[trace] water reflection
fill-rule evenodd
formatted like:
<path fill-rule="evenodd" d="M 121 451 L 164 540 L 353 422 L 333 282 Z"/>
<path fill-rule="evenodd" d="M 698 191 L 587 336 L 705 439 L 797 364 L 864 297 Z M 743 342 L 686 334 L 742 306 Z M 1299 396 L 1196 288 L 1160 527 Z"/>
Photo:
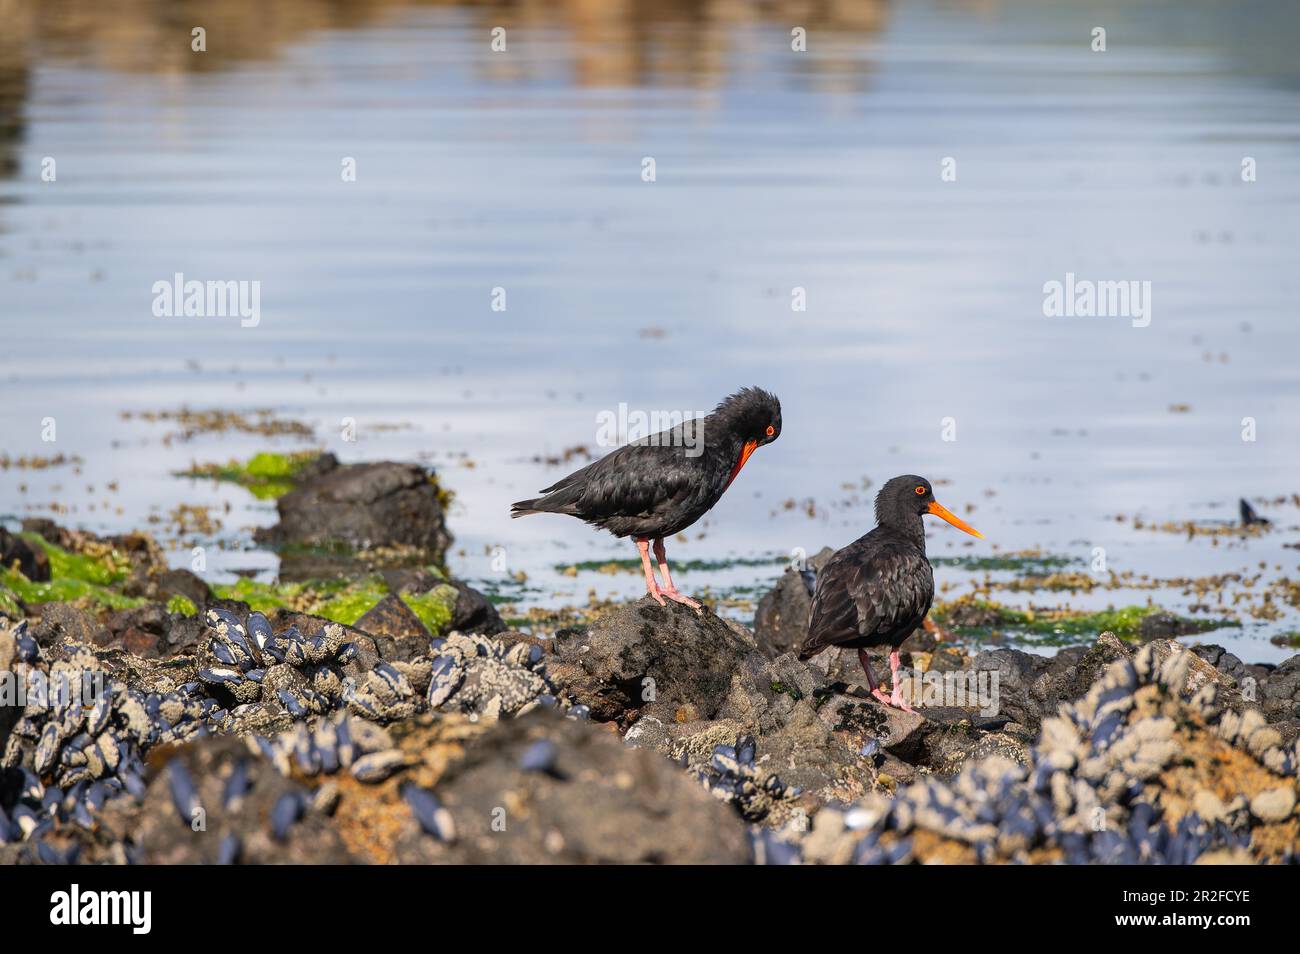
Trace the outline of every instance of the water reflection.
<path fill-rule="evenodd" d="M 826 48 L 816 63 L 835 71 L 844 65 L 835 51 L 852 51 L 884 26 L 888 7 L 884 0 L 834 0 L 830 2 L 737 3 L 732 0 L 589 0 L 463 3 L 432 0 L 289 0 L 269 5 L 263 0 L 179 0 L 164 5 L 146 0 L 74 0 L 53 4 L 29 0 L 4 0 L 9 45 L 90 68 L 161 74 L 198 73 L 236 68 L 255 61 L 276 58 L 314 33 L 401 24 L 409 13 L 435 15 L 448 26 L 488 37 L 492 28 L 504 26 L 515 56 L 485 60 L 484 75 L 500 81 L 528 82 L 549 75 L 557 53 L 571 58 L 562 66 L 570 81 L 581 86 L 654 86 L 666 83 L 705 87 L 723 82 L 739 56 L 756 52 L 736 46 L 744 27 L 765 25 L 785 28 L 769 34 L 777 52 L 789 42 L 788 31 L 797 26 L 822 34 L 815 40 Z M 206 53 L 196 56 L 191 50 L 191 31 L 197 26 L 206 30 Z M 564 34 L 570 44 L 561 50 L 550 49 L 553 36 Z"/>

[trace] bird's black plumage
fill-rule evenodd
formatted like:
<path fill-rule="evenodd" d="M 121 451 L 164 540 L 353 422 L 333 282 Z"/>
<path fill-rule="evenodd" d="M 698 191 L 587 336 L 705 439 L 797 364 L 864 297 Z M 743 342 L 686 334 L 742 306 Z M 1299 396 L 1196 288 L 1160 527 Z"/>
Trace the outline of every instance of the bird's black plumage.
<path fill-rule="evenodd" d="M 799 651 L 800 659 L 808 659 L 832 645 L 860 649 L 889 646 L 896 649 L 924 620 L 933 602 L 934 586 L 932 567 L 926 555 L 922 515 L 928 513 L 937 514 L 960 528 L 977 533 L 936 503 L 930 482 L 912 474 L 888 480 L 876 498 L 877 527 L 834 554 L 817 574 L 815 591 L 810 610 L 808 634 Z"/>
<path fill-rule="evenodd" d="M 745 388 L 722 401 L 710 415 L 686 421 L 671 429 L 634 441 L 543 489 L 541 497 L 512 504 L 512 517 L 545 512 L 571 515 L 623 537 L 663 539 L 690 527 L 716 504 L 747 457 L 755 448 L 775 441 L 781 430 L 781 409 L 777 397 L 757 388 Z"/>
<path fill-rule="evenodd" d="M 887 529 L 879 527 L 838 552 L 817 575 L 818 583 L 810 611 L 809 631 L 798 655 L 805 660 L 832 645 L 860 648 L 898 645 L 923 622 L 933 602 L 934 587 L 932 569 L 923 547 L 895 538 Z"/>

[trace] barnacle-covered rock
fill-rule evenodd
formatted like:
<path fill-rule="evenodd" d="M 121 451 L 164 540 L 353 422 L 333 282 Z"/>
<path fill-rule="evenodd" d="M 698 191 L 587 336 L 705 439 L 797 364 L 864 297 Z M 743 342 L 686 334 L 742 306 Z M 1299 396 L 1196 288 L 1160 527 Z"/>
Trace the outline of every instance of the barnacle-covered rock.
<path fill-rule="evenodd" d="M 767 771 L 758 762 L 758 744 L 752 736 L 740 735 L 729 745 L 720 745 L 714 748 L 707 768 L 699 773 L 700 779 L 714 796 L 733 805 L 747 822 L 763 821 L 775 813 L 781 818 L 789 815 L 784 809 L 800 794 L 798 789 L 787 786 L 775 773 Z"/>
<path fill-rule="evenodd" d="M 273 764 L 250 750 L 243 741 L 235 739 L 211 739 L 176 751 L 169 760 L 157 767 L 131 829 L 140 862 L 149 864 L 276 863 L 339 864 L 354 861 L 326 816 L 312 805 L 308 792 L 273 768 Z"/>
<path fill-rule="evenodd" d="M 1283 824 L 1295 809 L 1295 753 L 1284 750 L 1258 710 L 1220 710 L 1216 702 L 1222 687 L 1204 677 L 1193 654 L 1152 644 L 1111 664 L 1083 697 L 1043 721 L 1041 735 L 1026 765 L 995 757 L 976 759 L 951 781 L 927 777 L 899 791 L 891 801 L 872 797 L 848 809 L 829 806 L 818 813 L 811 833 L 798 844 L 807 861 L 895 861 L 906 838 L 910 853 L 923 852 L 925 859 L 955 862 L 1190 863 L 1209 856 L 1283 858 L 1296 852 L 1291 836 L 1274 837 L 1266 826 Z M 1220 766 L 1213 779 L 1200 775 L 1201 767 Z M 860 812 L 856 826 L 848 821 L 853 812 Z"/>
<path fill-rule="evenodd" d="M 543 704 L 543 698 L 555 699 L 554 691 L 543 665 L 543 654 L 539 648 L 526 642 L 511 645 L 493 638 L 476 634 L 452 633 L 443 640 L 434 641 L 434 656 L 430 663 L 429 682 L 426 698 L 429 707 L 436 710 L 460 712 L 490 719 L 520 714 Z"/>

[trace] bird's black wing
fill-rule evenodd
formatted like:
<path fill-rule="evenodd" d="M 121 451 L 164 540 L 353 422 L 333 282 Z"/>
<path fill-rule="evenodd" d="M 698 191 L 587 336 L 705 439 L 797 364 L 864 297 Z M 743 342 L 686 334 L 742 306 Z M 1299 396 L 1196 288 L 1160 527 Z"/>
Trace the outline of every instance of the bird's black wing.
<path fill-rule="evenodd" d="M 916 548 L 903 543 L 873 540 L 868 536 L 841 552 L 818 573 L 817 584 L 810 611 L 808 635 L 800 649 L 800 656 L 806 658 L 831 645 L 864 640 L 870 643 L 884 640 L 911 620 L 923 618 L 933 600 L 933 577 L 930 563 Z"/>
<path fill-rule="evenodd" d="M 691 494 L 698 475 L 682 447 L 668 447 L 636 443 L 622 447 L 593 464 L 583 478 L 581 491 L 575 503 L 576 511 L 586 519 L 598 519 L 616 516 L 635 517 L 651 516 Z"/>
<path fill-rule="evenodd" d="M 698 446 L 698 429 L 685 434 L 683 429 L 700 427 L 699 421 L 689 421 L 672 429 L 626 445 L 572 473 L 541 491 L 543 497 L 514 504 L 515 513 L 539 511 L 566 513 L 590 521 L 598 521 L 614 517 L 650 517 L 673 507 L 698 489 L 700 456 L 688 456 L 689 447 Z"/>

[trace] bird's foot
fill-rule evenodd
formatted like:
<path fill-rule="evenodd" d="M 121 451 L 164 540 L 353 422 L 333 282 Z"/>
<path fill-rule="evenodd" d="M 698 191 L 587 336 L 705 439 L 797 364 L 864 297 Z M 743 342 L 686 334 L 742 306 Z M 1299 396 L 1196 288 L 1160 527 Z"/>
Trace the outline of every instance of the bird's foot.
<path fill-rule="evenodd" d="M 697 611 L 701 611 L 701 604 L 697 601 L 680 593 L 675 588 L 659 590 L 661 594 L 669 599 L 687 606 Z"/>
<path fill-rule="evenodd" d="M 876 688 L 871 691 L 871 695 L 881 703 L 892 708 L 898 709 L 905 712 L 914 713 L 915 711 L 903 698 L 900 690 L 895 690 L 892 696 L 885 693 L 884 689 Z"/>
<path fill-rule="evenodd" d="M 657 587 L 647 587 L 647 595 L 651 596 L 659 605 L 666 606 L 666 602 L 662 593 Z"/>
<path fill-rule="evenodd" d="M 910 706 L 904 699 L 900 688 L 896 687 L 888 703 L 893 707 L 909 713 L 915 713 L 915 709 Z"/>

